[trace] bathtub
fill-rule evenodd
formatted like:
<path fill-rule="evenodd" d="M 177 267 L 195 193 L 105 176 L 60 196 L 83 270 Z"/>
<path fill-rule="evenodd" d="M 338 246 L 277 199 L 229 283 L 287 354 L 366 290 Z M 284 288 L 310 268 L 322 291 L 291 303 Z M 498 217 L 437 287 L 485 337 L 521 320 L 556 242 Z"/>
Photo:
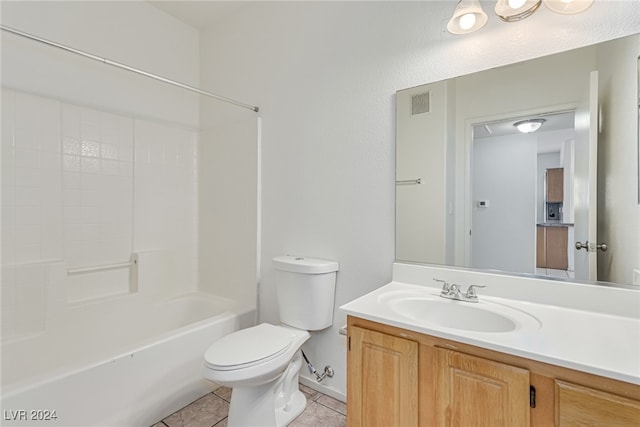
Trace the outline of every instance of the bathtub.
<path fill-rule="evenodd" d="M 215 388 L 215 384 L 203 379 L 202 357 L 207 347 L 216 339 L 234 331 L 253 325 L 255 321 L 255 309 L 205 293 L 198 292 L 160 301 L 150 301 L 138 294 L 72 306 L 64 315 L 50 321 L 43 332 L 26 336 L 12 337 L 2 342 L 2 426 L 48 425 L 73 426 L 149 426 Z"/>

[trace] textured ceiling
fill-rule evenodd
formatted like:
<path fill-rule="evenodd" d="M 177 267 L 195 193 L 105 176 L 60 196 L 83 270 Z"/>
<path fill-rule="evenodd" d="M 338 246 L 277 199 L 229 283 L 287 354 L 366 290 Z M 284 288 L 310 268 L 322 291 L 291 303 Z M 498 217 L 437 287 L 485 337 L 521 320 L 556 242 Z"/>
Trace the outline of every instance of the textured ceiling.
<path fill-rule="evenodd" d="M 515 118 L 514 119 L 474 126 L 474 138 L 481 138 L 520 134 L 512 124 L 517 121 L 528 118 L 544 118 L 546 121 L 540 129 L 536 133 L 540 135 L 549 132 L 574 129 L 575 113 L 572 111 L 557 114 L 537 115 Z M 538 153 L 544 153 L 560 151 L 564 140 L 556 137 L 557 138 L 538 138 Z"/>

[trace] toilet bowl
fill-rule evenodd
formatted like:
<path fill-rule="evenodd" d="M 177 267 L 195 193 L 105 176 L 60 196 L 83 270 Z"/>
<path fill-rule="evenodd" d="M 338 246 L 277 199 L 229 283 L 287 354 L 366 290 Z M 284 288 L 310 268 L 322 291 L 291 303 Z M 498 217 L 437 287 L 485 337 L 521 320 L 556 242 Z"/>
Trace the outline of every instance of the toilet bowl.
<path fill-rule="evenodd" d="M 306 400 L 298 388 L 298 372 L 302 363 L 299 351 L 302 345 L 310 336 L 309 332 L 285 326 L 277 326 L 265 323 L 230 334 L 215 342 L 205 353 L 205 377 L 220 385 L 232 387 L 232 396 L 227 426 L 285 426 L 302 412 L 306 406 Z"/>
<path fill-rule="evenodd" d="M 320 330 L 332 325 L 333 308 L 337 262 L 281 255 L 273 260 L 277 275 L 278 308 L 282 325 L 264 323 L 232 333 L 213 343 L 204 354 L 204 376 L 220 385 L 231 387 L 232 391 L 227 427 L 265 426 L 274 427 L 285 427 L 306 408 L 306 399 L 299 389 L 298 382 L 299 371 L 302 364 L 301 347 L 310 337 L 309 331 Z"/>
<path fill-rule="evenodd" d="M 282 374 L 296 353 L 310 336 L 309 332 L 295 329 L 284 325 L 279 326 L 263 323 L 256 326 L 241 330 L 226 336 L 217 341 L 209 347 L 205 354 L 205 376 L 220 385 L 233 386 L 260 385 L 274 380 Z"/>

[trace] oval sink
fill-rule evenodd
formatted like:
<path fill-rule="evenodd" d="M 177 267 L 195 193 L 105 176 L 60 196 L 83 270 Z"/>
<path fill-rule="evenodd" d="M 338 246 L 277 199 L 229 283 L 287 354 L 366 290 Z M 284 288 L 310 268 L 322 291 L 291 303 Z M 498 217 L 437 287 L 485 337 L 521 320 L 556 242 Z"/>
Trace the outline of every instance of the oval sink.
<path fill-rule="evenodd" d="M 397 314 L 414 321 L 436 325 L 440 327 L 462 330 L 481 332 L 500 333 L 511 332 L 524 326 L 540 328 L 540 324 L 536 318 L 524 312 L 501 304 L 485 302 L 473 303 L 451 300 L 434 296 L 417 296 L 397 294 L 381 298 L 381 301 Z"/>

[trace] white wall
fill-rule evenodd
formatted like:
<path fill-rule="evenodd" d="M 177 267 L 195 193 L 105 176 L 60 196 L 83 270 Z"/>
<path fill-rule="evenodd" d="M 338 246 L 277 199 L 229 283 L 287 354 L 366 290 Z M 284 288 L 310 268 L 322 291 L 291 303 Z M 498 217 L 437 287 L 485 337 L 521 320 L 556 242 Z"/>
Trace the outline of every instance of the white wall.
<path fill-rule="evenodd" d="M 585 14 L 571 17 L 556 15 L 543 8 L 529 19 L 516 24 L 502 24 L 493 16 L 484 30 L 466 37 L 448 35 L 444 29 L 455 5 L 451 2 L 260 2 L 247 6 L 225 24 L 202 34 L 202 76 L 210 75 L 210 90 L 219 90 L 260 106 L 263 120 L 262 155 L 262 222 L 260 311 L 262 320 L 277 322 L 274 274 L 269 260 L 278 254 L 289 253 L 339 260 L 334 328 L 315 334 L 304 349 L 316 366 L 333 365 L 337 374 L 323 383 L 337 393 L 345 393 L 345 340 L 336 331 L 346 321 L 338 306 L 390 281 L 394 250 L 394 165 L 395 105 L 394 94 L 397 90 L 573 48 L 640 31 L 640 3 L 633 1 L 616 2 L 596 1 Z"/>
<path fill-rule="evenodd" d="M 165 250 L 172 265 L 166 267 L 176 280 L 160 290 L 166 295 L 197 289 L 197 152 L 198 98 L 183 91 L 2 32 L 2 293 L 3 335 L 34 332 L 42 328 L 46 319 L 45 304 L 51 281 L 47 264 L 61 260 L 69 267 L 81 267 L 127 261 L 132 252 L 153 249 Z M 2 2 L 2 24 L 184 82 L 198 83 L 198 32 L 143 2 Z M 125 269 L 114 273 L 99 273 L 67 280 L 66 295 L 59 296 L 65 303 L 129 291 L 131 283 Z"/>
<path fill-rule="evenodd" d="M 199 40 L 197 31 L 142 1 L 108 2 L 52 1 L 3 1 L 1 5 L 1 20 L 4 25 L 172 79 L 197 85 L 199 78 L 198 58 Z M 198 97 L 183 90 L 70 54 L 2 32 L 2 85 L 116 112 L 128 112 L 141 117 L 149 117 L 194 126 L 198 124 Z"/>
<path fill-rule="evenodd" d="M 471 266 L 476 267 L 515 272 L 535 273 L 536 240 L 535 227 L 537 138 L 535 134 L 523 134 L 519 135 L 482 138 L 473 140 L 472 180 L 472 249 Z M 487 207 L 478 207 L 476 202 L 483 200 L 489 203 Z"/>
<path fill-rule="evenodd" d="M 400 184 L 396 186 L 396 259 L 417 262 L 445 263 L 447 245 L 436 242 L 446 242 L 446 191 L 444 177 L 446 165 L 447 141 L 447 124 L 449 84 L 444 81 L 399 91 L 396 95 L 396 180 L 421 180 L 421 184 Z M 429 98 L 429 111 L 422 113 L 413 113 L 412 108 L 412 97 L 427 93 Z"/>

